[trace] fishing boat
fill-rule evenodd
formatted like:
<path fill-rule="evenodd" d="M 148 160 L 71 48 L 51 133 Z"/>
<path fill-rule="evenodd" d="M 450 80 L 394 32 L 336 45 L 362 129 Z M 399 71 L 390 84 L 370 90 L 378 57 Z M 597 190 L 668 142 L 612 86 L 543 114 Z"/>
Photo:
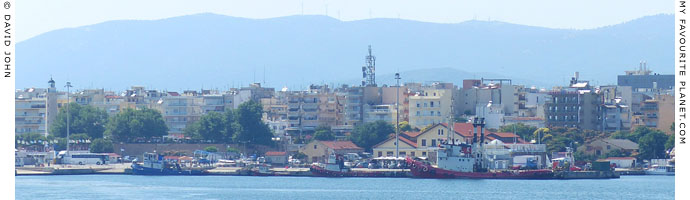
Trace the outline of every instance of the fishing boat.
<path fill-rule="evenodd" d="M 394 171 L 372 170 L 353 170 L 350 168 L 344 166 L 344 160 L 342 155 L 337 155 L 334 153 L 332 151 L 327 160 L 326 163 L 314 163 L 310 168 L 311 173 L 315 176 L 326 177 L 390 177 L 403 176 L 406 174 L 402 171 L 398 172 Z"/>
<path fill-rule="evenodd" d="M 195 166 L 191 163 L 187 165 L 172 161 L 165 160 L 163 155 L 161 155 L 154 153 L 143 153 L 143 162 L 132 162 L 131 169 L 132 167 L 132 173 L 136 175 L 201 175 L 206 174 L 208 169 L 213 167 L 207 166 Z"/>
<path fill-rule="evenodd" d="M 671 165 L 651 165 L 653 166 L 646 170 L 645 169 L 645 174 L 650 175 L 669 175 L 674 176 L 675 174 L 675 166 Z"/>
<path fill-rule="evenodd" d="M 492 171 L 488 170 L 481 142 L 476 142 L 477 130 L 478 126 L 480 130 L 480 141 L 484 141 L 484 125 L 483 118 L 475 118 L 473 125 L 474 127 L 474 135 L 472 144 L 457 142 L 451 138 L 441 142 L 440 147 L 437 153 L 437 165 L 433 165 L 428 162 L 411 158 L 411 157 L 406 158 L 406 162 L 413 176 L 421 178 L 458 178 L 481 179 L 549 179 L 554 178 L 554 174 L 552 170 L 545 169 Z"/>

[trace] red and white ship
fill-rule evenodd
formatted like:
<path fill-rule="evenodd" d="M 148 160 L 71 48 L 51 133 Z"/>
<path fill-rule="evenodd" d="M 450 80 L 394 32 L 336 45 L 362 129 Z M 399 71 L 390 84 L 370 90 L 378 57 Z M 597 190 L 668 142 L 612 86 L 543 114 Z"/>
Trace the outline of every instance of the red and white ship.
<path fill-rule="evenodd" d="M 414 177 L 427 178 L 461 178 L 484 179 L 550 179 L 554 178 L 554 174 L 552 170 L 545 169 L 539 170 L 522 170 L 492 171 L 488 170 L 485 161 L 486 159 L 484 154 L 482 142 L 477 142 L 477 127 L 481 133 L 479 141 L 484 141 L 484 122 L 483 118 L 475 118 L 473 123 L 474 129 L 474 135 L 472 144 L 460 143 L 455 143 L 450 138 L 440 144 L 440 148 L 437 153 L 437 161 L 435 166 L 427 162 L 407 157 L 406 162 L 410 170 Z"/>

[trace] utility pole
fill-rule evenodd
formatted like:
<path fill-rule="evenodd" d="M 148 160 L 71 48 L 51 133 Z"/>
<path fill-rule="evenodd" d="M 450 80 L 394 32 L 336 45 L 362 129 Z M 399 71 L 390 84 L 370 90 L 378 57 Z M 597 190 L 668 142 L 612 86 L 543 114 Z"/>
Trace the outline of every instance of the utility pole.
<path fill-rule="evenodd" d="M 396 144 L 396 160 L 399 156 L 399 131 L 400 127 L 399 122 L 399 91 L 400 87 L 399 80 L 400 82 L 400 77 L 399 73 L 396 73 L 395 75 L 397 91 L 396 89 Z"/>
<path fill-rule="evenodd" d="M 70 117 L 71 113 L 69 109 L 70 99 L 70 88 L 74 86 L 71 85 L 71 82 L 67 82 L 65 86 L 66 87 L 67 87 L 67 108 L 66 106 L 67 112 L 67 141 L 66 156 L 69 156 L 70 144 Z"/>

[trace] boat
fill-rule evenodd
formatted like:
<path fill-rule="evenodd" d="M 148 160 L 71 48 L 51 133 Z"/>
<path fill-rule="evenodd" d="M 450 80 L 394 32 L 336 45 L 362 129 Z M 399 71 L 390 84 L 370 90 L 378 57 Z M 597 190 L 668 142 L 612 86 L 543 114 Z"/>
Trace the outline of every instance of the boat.
<path fill-rule="evenodd" d="M 483 118 L 475 118 L 473 125 L 475 127 L 473 141 L 470 145 L 463 142 L 456 142 L 450 138 L 440 143 L 437 155 L 437 165 L 433 165 L 429 162 L 409 157 L 405 159 L 412 175 L 419 178 L 457 178 L 480 179 L 550 179 L 554 178 L 554 171 L 547 169 L 521 170 L 515 170 L 493 171 L 488 170 L 485 160 L 482 146 L 482 142 L 476 142 L 477 127 L 480 127 L 481 135 L 479 141 L 483 141 L 484 137 L 483 126 L 484 128 Z"/>
<path fill-rule="evenodd" d="M 645 169 L 645 174 L 650 175 L 667 175 L 674 176 L 675 174 L 675 166 L 671 165 L 652 165 L 652 167 L 651 167 L 646 170 Z"/>
<path fill-rule="evenodd" d="M 405 176 L 405 172 L 401 171 L 397 172 L 395 171 L 373 170 L 353 170 L 349 167 L 345 167 L 344 160 L 342 155 L 337 155 L 332 152 L 326 162 L 327 163 L 315 163 L 309 168 L 313 176 L 326 177 L 388 177 Z"/>
<path fill-rule="evenodd" d="M 134 161 L 131 166 L 133 174 L 138 175 L 202 175 L 206 174 L 208 169 L 213 168 L 209 166 L 204 167 L 200 166 L 193 166 L 193 164 L 186 165 L 182 163 L 166 160 L 165 160 L 163 155 L 161 155 L 154 153 L 144 153 L 143 158 L 143 162 L 138 162 Z"/>
<path fill-rule="evenodd" d="M 278 172 L 271 170 L 271 165 L 270 165 L 263 163 L 264 164 L 252 165 L 254 166 L 249 166 L 249 170 L 247 171 L 248 175 L 253 176 L 286 176 L 290 174 L 286 172 Z"/>

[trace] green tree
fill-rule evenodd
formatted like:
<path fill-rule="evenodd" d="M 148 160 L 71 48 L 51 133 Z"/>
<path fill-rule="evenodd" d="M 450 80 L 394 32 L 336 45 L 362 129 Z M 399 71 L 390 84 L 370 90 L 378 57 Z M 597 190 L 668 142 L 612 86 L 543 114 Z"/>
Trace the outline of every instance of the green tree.
<path fill-rule="evenodd" d="M 208 146 L 204 148 L 204 151 L 211 152 L 218 152 L 218 151 L 217 147 L 213 146 Z"/>
<path fill-rule="evenodd" d="M 638 157 L 642 159 L 646 159 L 665 158 L 665 148 L 664 146 L 669 137 L 662 132 L 658 130 L 651 130 L 639 139 L 639 153 Z"/>
<path fill-rule="evenodd" d="M 200 122 L 199 121 L 195 121 L 197 122 L 190 123 L 185 127 L 184 131 L 184 135 L 192 139 L 199 140 L 203 139 L 201 135 L 199 133 L 200 126 Z"/>
<path fill-rule="evenodd" d="M 668 138 L 664 146 L 665 148 L 665 149 L 669 150 L 674 148 L 675 146 L 675 137 L 672 133 L 671 135 L 668 135 Z"/>
<path fill-rule="evenodd" d="M 544 137 L 548 134 L 550 135 L 550 129 L 548 128 L 540 128 L 536 130 L 532 133 L 532 138 L 533 138 L 538 141 L 536 142 L 541 142 L 543 143 L 545 138 Z M 549 136 L 551 137 L 554 135 Z"/>
<path fill-rule="evenodd" d="M 537 127 L 533 126 L 526 125 L 521 123 L 520 123 L 510 125 L 500 126 L 499 131 L 500 132 L 506 132 L 515 133 L 523 139 L 528 141 L 532 139 L 533 139 L 533 134 L 537 129 Z"/>
<path fill-rule="evenodd" d="M 239 153 L 240 152 L 239 149 L 232 147 L 227 147 L 226 151 L 229 152 Z"/>
<path fill-rule="evenodd" d="M 326 126 L 320 126 L 315 129 L 314 137 L 312 137 L 316 140 L 325 141 L 331 140 L 335 140 L 335 136 L 330 127 Z"/>
<path fill-rule="evenodd" d="M 224 141 L 229 142 L 233 140 L 235 134 L 237 133 L 240 126 L 237 121 L 237 115 L 235 111 L 231 109 L 226 109 L 224 113 L 223 112 L 224 118 L 224 123 L 225 121 L 224 128 Z"/>
<path fill-rule="evenodd" d="M 113 153 L 114 151 L 113 143 L 109 140 L 99 138 L 92 140 L 90 147 L 90 152 L 95 153 Z"/>
<path fill-rule="evenodd" d="M 272 139 L 273 134 L 270 128 L 261 119 L 263 109 L 260 103 L 250 100 L 250 101 L 240 104 L 236 110 L 235 109 L 236 114 L 235 114 L 238 126 L 237 133 L 233 136 L 233 140 L 237 142 L 247 141 L 251 144 L 256 144 L 269 145 L 273 144 Z"/>
<path fill-rule="evenodd" d="M 411 131 L 413 130 L 411 126 L 410 127 L 409 122 L 405 121 L 403 121 L 399 123 L 399 128 L 401 132 Z"/>
<path fill-rule="evenodd" d="M 195 122 L 199 124 L 198 129 L 198 133 L 203 139 L 217 141 L 225 141 L 226 137 L 225 136 L 226 129 L 225 127 L 226 123 L 224 115 L 216 112 L 209 112 L 201 117 L 199 121 Z"/>
<path fill-rule="evenodd" d="M 136 110 L 129 108 L 123 110 L 119 113 L 111 118 L 106 126 L 106 134 L 110 136 L 114 141 L 127 142 L 138 137 L 148 138 L 155 137 L 159 137 L 167 135 L 168 128 L 165 123 L 159 111 L 152 109 L 145 108 Z"/>
<path fill-rule="evenodd" d="M 67 133 L 67 116 L 70 115 L 70 133 L 86 133 L 91 138 L 103 138 L 103 136 L 105 129 L 104 127 L 107 121 L 108 117 L 107 113 L 105 111 L 89 105 L 83 106 L 76 103 L 69 103 L 69 112 L 67 112 L 66 106 L 60 109 L 56 118 L 51 125 L 49 129 L 50 133 L 58 137 L 66 137 Z"/>
<path fill-rule="evenodd" d="M 629 154 L 625 152 L 618 149 L 613 149 L 615 150 L 610 151 L 607 153 L 606 153 L 605 157 L 625 157 L 630 156 Z"/>
<path fill-rule="evenodd" d="M 366 151 L 371 151 L 371 149 L 374 145 L 383 141 L 387 139 L 390 134 L 395 132 L 394 127 L 390 124 L 384 121 L 379 120 L 374 122 L 367 123 L 356 126 L 350 136 L 350 140 L 357 145 L 361 147 L 366 149 Z"/>

